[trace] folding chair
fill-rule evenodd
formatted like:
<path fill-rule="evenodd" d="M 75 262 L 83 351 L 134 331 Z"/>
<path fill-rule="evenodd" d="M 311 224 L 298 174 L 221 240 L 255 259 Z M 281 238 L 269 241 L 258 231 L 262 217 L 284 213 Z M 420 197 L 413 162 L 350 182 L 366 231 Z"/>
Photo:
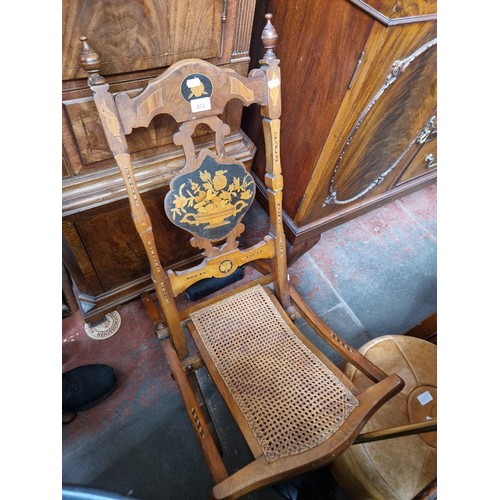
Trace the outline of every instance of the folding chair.
<path fill-rule="evenodd" d="M 139 95 L 131 97 L 125 93 L 112 95 L 104 78 L 99 73 L 100 59 L 82 36 L 81 66 L 88 72 L 88 81 L 109 144 L 126 186 L 133 219 L 149 259 L 159 311 L 152 296 L 146 294 L 143 299 L 154 325 L 215 484 L 211 494 L 218 499 L 236 498 L 258 488 L 327 464 L 350 446 L 373 413 L 401 389 L 405 383 L 396 375 L 388 375 L 352 348 L 314 313 L 289 282 L 287 267 L 286 241 L 282 225 L 282 177 L 280 159 L 281 80 L 279 62 L 273 50 L 277 35 L 268 13 L 262 36 L 265 52 L 260 68 L 252 70 L 247 77 L 198 59 L 179 61 L 149 83 Z M 178 122 L 178 131 L 173 137 L 174 143 L 184 149 L 185 163 L 171 182 L 165 201 L 166 217 L 174 224 L 192 234 L 191 244 L 202 250 L 204 260 L 198 266 L 180 271 L 164 270 L 160 262 L 151 224 L 135 180 L 126 137 L 134 128 L 147 126 L 160 113 L 170 114 Z M 257 103 L 261 108 L 266 151 L 265 183 L 269 207 L 269 232 L 261 241 L 247 248 L 239 248 L 238 239 L 245 229 L 241 221 L 254 200 L 256 188 L 254 178 L 244 165 L 228 155 L 224 147 L 224 137 L 230 131 L 220 118 L 227 102 L 236 98 L 246 106 Z M 216 444 L 217 440 L 195 373 L 202 365 L 206 367 L 248 444 L 254 460 L 232 475 L 228 474 Z M 263 274 L 256 279 L 183 310 L 176 306 L 176 297 L 201 279 L 226 277 L 242 266 L 252 265 Z M 341 371 L 302 334 L 291 319 L 298 312 L 325 341 L 375 383 L 361 393 Z M 191 136 L 199 124 L 208 125 L 215 134 L 215 149 L 197 150 Z M 190 334 L 196 346 L 196 352 L 189 351 L 185 334 Z"/>

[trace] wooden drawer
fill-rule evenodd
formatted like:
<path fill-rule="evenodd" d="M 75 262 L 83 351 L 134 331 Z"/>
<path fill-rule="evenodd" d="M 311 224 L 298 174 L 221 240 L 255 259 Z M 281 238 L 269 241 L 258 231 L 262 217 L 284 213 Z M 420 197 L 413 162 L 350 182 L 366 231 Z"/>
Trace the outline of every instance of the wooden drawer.
<path fill-rule="evenodd" d="M 423 144 L 417 152 L 412 160 L 408 165 L 395 185 L 401 185 L 420 176 L 428 174 L 431 171 L 437 168 L 437 140 L 433 140 Z"/>
<path fill-rule="evenodd" d="M 102 65 L 102 74 L 109 75 L 168 66 L 177 60 L 184 58 L 209 58 L 219 56 L 222 51 L 223 17 L 223 3 L 219 0 L 197 0 L 197 2 L 184 2 L 173 0 L 133 0 L 110 1 L 100 0 L 75 0 L 63 2 L 63 81 L 86 77 L 84 71 L 79 67 L 80 35 L 88 36 L 92 46 L 101 55 Z"/>

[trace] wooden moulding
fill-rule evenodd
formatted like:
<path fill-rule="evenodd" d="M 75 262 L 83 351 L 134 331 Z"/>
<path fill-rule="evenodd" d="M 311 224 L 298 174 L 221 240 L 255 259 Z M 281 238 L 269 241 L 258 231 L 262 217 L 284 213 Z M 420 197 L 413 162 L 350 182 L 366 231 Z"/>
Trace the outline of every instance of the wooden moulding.
<path fill-rule="evenodd" d="M 62 208 L 64 216 L 97 207 L 127 198 L 126 190 L 119 169 L 114 165 L 103 170 L 80 175 L 66 179 L 63 183 Z M 170 152 L 132 162 L 134 172 L 140 192 L 144 193 L 168 185 L 171 179 L 183 168 L 185 161 L 182 148 L 177 147 Z M 242 130 L 225 138 L 224 145 L 226 152 L 240 162 L 249 164 L 255 156 L 255 146 Z M 198 144 L 195 149 L 197 153 L 203 148 L 215 149 L 214 141 Z"/>
<path fill-rule="evenodd" d="M 375 196 L 346 207 L 317 219 L 310 222 L 298 225 L 285 213 L 284 218 L 285 229 L 287 237 L 292 244 L 300 244 L 304 242 L 317 237 L 327 230 L 349 221 L 373 210 L 383 205 L 400 198 L 405 195 L 412 193 L 436 182 L 437 176 L 437 170 L 435 169 L 423 175 L 408 181 L 403 185 L 396 186 L 387 191 Z"/>
<path fill-rule="evenodd" d="M 283 210 L 283 221 L 286 237 L 291 246 L 288 253 L 289 265 L 319 242 L 322 233 L 328 230 L 364 214 L 394 200 L 423 188 L 436 182 L 437 176 L 437 168 L 417 177 L 396 186 L 385 192 L 334 212 L 307 223 L 297 223 Z M 261 180 L 254 176 L 257 188 L 256 197 L 261 205 L 268 210 L 268 205 L 266 189 Z"/>
<path fill-rule="evenodd" d="M 436 13 L 429 13 L 418 15 L 412 15 L 389 18 L 381 12 L 368 4 L 362 0 L 348 0 L 353 4 L 374 18 L 386 27 L 396 26 L 405 24 L 426 22 L 430 21 L 434 21 L 438 18 Z"/>
<path fill-rule="evenodd" d="M 426 340 L 437 345 L 437 311 L 416 325 L 404 334 L 406 335 Z"/>

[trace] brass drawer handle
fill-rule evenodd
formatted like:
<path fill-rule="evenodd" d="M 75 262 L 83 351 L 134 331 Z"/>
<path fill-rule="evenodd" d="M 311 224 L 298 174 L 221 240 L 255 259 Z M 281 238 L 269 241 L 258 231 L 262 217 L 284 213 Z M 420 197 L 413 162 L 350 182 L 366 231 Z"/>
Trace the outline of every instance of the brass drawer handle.
<path fill-rule="evenodd" d="M 425 157 L 425 161 L 429 164 L 427 164 L 427 168 L 433 168 L 437 167 L 437 161 L 435 161 L 434 155 L 431 153 L 430 153 Z"/>
<path fill-rule="evenodd" d="M 416 140 L 417 143 L 421 144 L 425 143 L 430 135 L 435 131 L 436 127 L 436 117 L 434 114 L 429 120 L 426 124 L 423 130 L 421 131 Z"/>

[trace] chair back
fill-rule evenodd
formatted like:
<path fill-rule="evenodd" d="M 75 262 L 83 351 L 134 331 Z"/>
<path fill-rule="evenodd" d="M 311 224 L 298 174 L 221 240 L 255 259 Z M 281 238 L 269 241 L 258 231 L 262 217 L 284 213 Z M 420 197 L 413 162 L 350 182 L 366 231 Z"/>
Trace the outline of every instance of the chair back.
<path fill-rule="evenodd" d="M 89 45 L 86 37 L 81 37 L 82 45 L 80 64 L 89 74 L 88 80 L 107 140 L 119 167 L 126 187 L 134 222 L 148 256 L 157 295 L 172 333 L 180 330 L 180 318 L 175 305 L 175 297 L 200 280 L 215 277 L 219 278 L 229 276 L 241 266 L 260 259 L 270 259 L 276 295 L 284 307 L 290 306 L 286 258 L 286 242 L 282 225 L 282 179 L 280 157 L 281 79 L 278 60 L 273 50 L 277 37 L 269 13 L 262 37 L 265 52 L 260 68 L 252 70 L 246 78 L 233 70 L 219 67 L 200 59 L 189 59 L 177 62 L 148 84 L 138 95 L 132 97 L 126 93 L 112 94 L 104 77 L 99 74 L 100 58 Z M 164 203 L 166 215 L 171 222 L 192 234 L 191 245 L 201 249 L 205 258 L 201 264 L 183 271 L 164 270 L 159 260 L 150 218 L 142 201 L 134 175 L 126 137 L 136 127 L 147 127 L 153 118 L 160 114 L 169 114 L 177 121 L 178 130 L 173 137 L 174 143 L 183 148 L 185 162 L 171 181 Z M 253 177 L 244 164 L 229 155 L 224 146 L 224 137 L 229 134 L 231 128 L 220 119 L 228 102 L 237 98 L 245 107 L 254 104 L 260 105 L 266 148 L 266 168 L 265 183 L 269 205 L 270 226 L 268 235 L 259 242 L 246 249 L 239 249 L 238 238 L 245 229 L 241 221 L 255 199 L 256 185 Z M 196 127 L 209 126 L 215 135 L 214 149 L 196 147 L 193 137 Z M 175 346 L 184 350 L 183 340 L 178 339 Z"/>

